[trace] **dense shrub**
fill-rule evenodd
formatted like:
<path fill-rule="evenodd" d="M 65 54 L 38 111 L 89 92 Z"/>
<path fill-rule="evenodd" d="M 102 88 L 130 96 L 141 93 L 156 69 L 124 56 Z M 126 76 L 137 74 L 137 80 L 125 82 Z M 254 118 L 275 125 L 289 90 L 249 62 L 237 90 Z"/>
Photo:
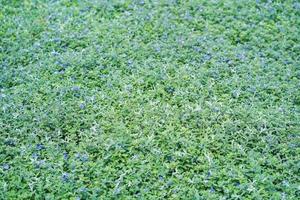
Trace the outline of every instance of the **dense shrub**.
<path fill-rule="evenodd" d="M 295 0 L 276 1 L 258 0 L 254 1 L 242 0 L 155 0 L 151 1 L 129 0 L 0 0 L 0 199 L 298 199 L 300 194 L 299 178 L 300 154 L 300 3 Z"/>

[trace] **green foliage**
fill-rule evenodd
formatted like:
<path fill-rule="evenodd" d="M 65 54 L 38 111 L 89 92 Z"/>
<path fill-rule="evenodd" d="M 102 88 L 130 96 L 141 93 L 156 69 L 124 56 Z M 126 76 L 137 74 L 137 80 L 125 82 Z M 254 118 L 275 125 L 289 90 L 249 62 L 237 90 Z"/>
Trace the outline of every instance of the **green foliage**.
<path fill-rule="evenodd" d="M 0 0 L 0 199 L 297 199 L 300 195 L 300 89 L 300 3 L 295 0 L 276 1 L 220 0 L 209 1 L 201 0 L 43 0 Z"/>

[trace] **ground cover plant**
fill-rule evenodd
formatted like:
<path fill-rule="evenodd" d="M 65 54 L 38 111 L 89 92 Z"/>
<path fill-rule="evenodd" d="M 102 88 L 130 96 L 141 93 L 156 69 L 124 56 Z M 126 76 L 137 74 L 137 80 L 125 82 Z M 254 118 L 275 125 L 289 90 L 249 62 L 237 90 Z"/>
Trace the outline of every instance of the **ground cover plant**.
<path fill-rule="evenodd" d="M 144 0 L 0 0 L 0 199 L 298 199 L 300 195 L 299 175 L 300 159 L 300 3 L 296 0 L 252 0 Z"/>

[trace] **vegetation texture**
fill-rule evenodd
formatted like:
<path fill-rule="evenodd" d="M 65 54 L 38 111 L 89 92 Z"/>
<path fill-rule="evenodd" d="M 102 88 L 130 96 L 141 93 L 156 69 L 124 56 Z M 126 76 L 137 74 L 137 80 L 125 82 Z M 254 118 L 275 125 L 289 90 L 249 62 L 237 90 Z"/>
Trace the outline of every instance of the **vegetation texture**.
<path fill-rule="evenodd" d="M 299 0 L 210 0 L 9 0 L 0 0 L 0 199 L 215 199 L 298 199 L 300 195 L 300 5 Z"/>

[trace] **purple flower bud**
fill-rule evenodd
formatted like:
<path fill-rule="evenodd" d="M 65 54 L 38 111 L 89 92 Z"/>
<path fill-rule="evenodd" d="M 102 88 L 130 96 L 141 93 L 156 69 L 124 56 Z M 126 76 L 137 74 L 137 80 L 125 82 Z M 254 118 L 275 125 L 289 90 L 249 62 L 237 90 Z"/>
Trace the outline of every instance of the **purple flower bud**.
<path fill-rule="evenodd" d="M 208 171 L 207 176 L 207 178 L 211 177 L 212 174 L 211 171 Z"/>
<path fill-rule="evenodd" d="M 129 61 L 128 59 L 128 65 L 132 65 L 133 63 L 134 62 L 130 59 Z"/>
<path fill-rule="evenodd" d="M 36 159 L 40 156 L 36 153 L 33 153 L 32 156 L 33 159 Z"/>
<path fill-rule="evenodd" d="M 67 173 L 63 173 L 62 176 L 62 181 L 67 182 L 69 179 L 69 174 Z"/>
<path fill-rule="evenodd" d="M 89 156 L 86 154 L 84 154 L 82 155 L 80 160 L 83 162 L 87 162 L 89 160 Z"/>
<path fill-rule="evenodd" d="M 75 156 L 76 159 L 78 159 L 82 156 L 81 155 L 80 153 L 76 153 Z"/>
<path fill-rule="evenodd" d="M 79 91 L 80 89 L 80 87 L 78 86 L 73 86 L 72 89 L 74 91 Z"/>
<path fill-rule="evenodd" d="M 38 168 L 40 168 L 44 166 L 45 164 L 45 160 L 38 160 L 36 163 L 35 167 Z"/>
<path fill-rule="evenodd" d="M 63 153 L 63 157 L 66 161 L 68 158 L 69 157 L 67 152 L 65 152 Z"/>
<path fill-rule="evenodd" d="M 41 150 L 45 149 L 44 145 L 40 144 L 37 144 L 36 146 L 36 150 L 40 151 Z"/>
<path fill-rule="evenodd" d="M 87 188 L 83 187 L 82 186 L 79 190 L 79 192 L 84 193 L 88 192 L 87 191 Z"/>
<path fill-rule="evenodd" d="M 161 175 L 159 175 L 159 180 L 162 181 L 164 180 L 164 177 Z"/>
<path fill-rule="evenodd" d="M 10 165 L 6 163 L 4 164 L 3 164 L 2 168 L 3 166 L 3 170 L 9 170 L 10 169 Z"/>
<path fill-rule="evenodd" d="M 79 107 L 81 108 L 79 109 L 84 109 L 85 108 L 85 104 L 81 103 Z"/>
<path fill-rule="evenodd" d="M 83 154 L 77 153 L 75 154 L 75 158 L 81 161 L 82 162 L 87 162 L 89 160 L 89 156 L 87 154 Z"/>
<path fill-rule="evenodd" d="M 203 60 L 206 61 L 210 60 L 212 57 L 208 52 L 207 55 L 206 53 L 203 57 Z"/>

